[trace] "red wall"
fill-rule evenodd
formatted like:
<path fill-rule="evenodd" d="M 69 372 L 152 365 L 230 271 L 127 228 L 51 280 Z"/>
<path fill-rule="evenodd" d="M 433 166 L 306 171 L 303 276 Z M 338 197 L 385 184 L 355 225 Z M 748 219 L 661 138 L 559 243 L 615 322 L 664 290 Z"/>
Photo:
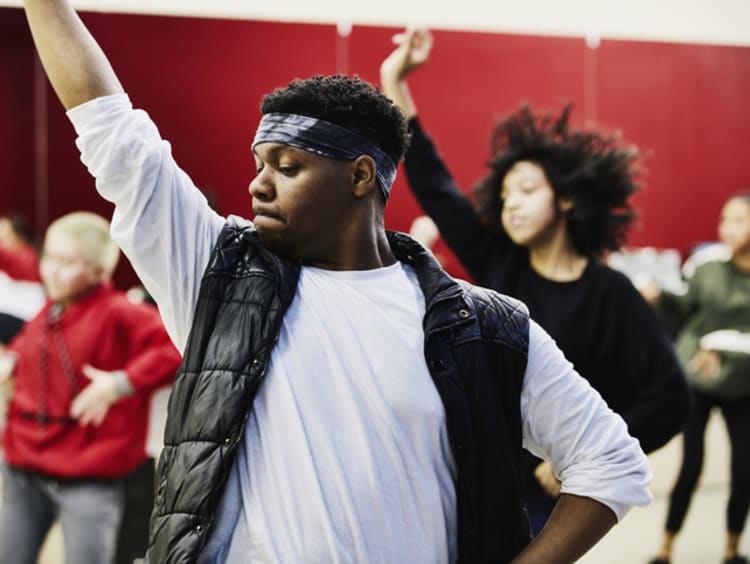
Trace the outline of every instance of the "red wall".
<path fill-rule="evenodd" d="M 716 239 L 716 227 L 721 206 L 729 195 L 741 189 L 750 189 L 750 162 L 747 158 L 749 146 L 745 137 L 750 129 L 750 109 L 747 104 L 750 94 L 750 48 L 622 42 L 604 42 L 600 51 L 598 89 L 600 122 L 621 125 L 627 137 L 652 153 L 645 163 L 649 172 L 645 189 L 635 200 L 642 214 L 642 228 L 632 233 L 632 244 L 674 247 L 684 250 L 701 240 Z"/>
<path fill-rule="evenodd" d="M 31 39 L 25 25 L 22 13 L 18 10 L 0 9 L 0 213 L 9 210 L 21 210 L 28 214 L 33 214 L 34 162 L 34 137 L 33 72 L 34 62 Z"/>
<path fill-rule="evenodd" d="M 750 48 L 707 46 L 604 40 L 597 50 L 588 49 L 582 39 L 438 31 L 432 61 L 410 81 L 423 119 L 459 181 L 467 190 L 485 171 L 488 137 L 495 117 L 512 110 L 524 99 L 536 107 L 558 109 L 564 101 L 573 100 L 578 122 L 621 129 L 625 138 L 650 152 L 645 190 L 635 198 L 643 220 L 630 239 L 631 244 L 675 247 L 684 251 L 696 242 L 714 238 L 718 212 L 725 197 L 743 187 L 750 188 L 750 171 L 745 163 L 740 134 L 750 128 L 750 111 L 744 105 L 750 97 Z M 223 213 L 249 214 L 247 187 L 254 170 L 248 146 L 259 118 L 258 103 L 262 94 L 295 78 L 320 73 L 347 72 L 377 82 L 379 61 L 390 51 L 391 28 L 356 27 L 348 38 L 339 38 L 334 26 L 88 13 L 83 16 L 108 55 L 136 106 L 147 109 L 173 147 L 177 160 L 198 185 L 212 189 Z M 93 193 L 93 182 L 78 159 L 72 130 L 52 92 L 48 93 L 48 210 L 40 214 L 29 186 L 39 165 L 34 163 L 32 48 L 20 9 L 0 9 L 0 149 L 5 157 L 0 161 L 0 210 L 15 208 L 32 216 L 54 218 L 73 209 L 85 208 L 107 214 L 111 209 Z M 400 174 L 386 215 L 388 228 L 405 230 L 419 211 Z M 125 268 L 118 276 L 123 283 L 132 283 L 132 275 Z"/>

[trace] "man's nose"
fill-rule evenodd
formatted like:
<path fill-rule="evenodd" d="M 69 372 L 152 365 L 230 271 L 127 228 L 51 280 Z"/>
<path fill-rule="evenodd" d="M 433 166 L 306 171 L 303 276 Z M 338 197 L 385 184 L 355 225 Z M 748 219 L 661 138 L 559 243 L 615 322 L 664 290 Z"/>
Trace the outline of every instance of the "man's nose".
<path fill-rule="evenodd" d="M 270 174 L 264 170 L 260 171 L 252 181 L 249 186 L 249 191 L 252 197 L 264 201 L 268 201 L 273 199 L 275 195 L 275 192 Z"/>

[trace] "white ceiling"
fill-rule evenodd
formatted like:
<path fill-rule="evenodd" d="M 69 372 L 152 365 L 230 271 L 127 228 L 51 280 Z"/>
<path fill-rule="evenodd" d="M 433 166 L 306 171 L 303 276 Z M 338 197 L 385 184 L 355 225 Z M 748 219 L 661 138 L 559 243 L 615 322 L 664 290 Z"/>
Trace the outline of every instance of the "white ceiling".
<path fill-rule="evenodd" d="M 590 36 L 608 38 L 750 46 L 750 0 L 465 0 L 445 2 L 430 0 L 374 0 L 368 3 L 349 0 L 279 0 L 262 2 L 257 0 L 73 0 L 80 10 L 283 21 L 329 23 L 379 25 L 399 27 L 408 24 L 426 25 L 434 28 L 568 36 Z M 0 0 L 0 6 L 20 7 L 23 0 Z"/>

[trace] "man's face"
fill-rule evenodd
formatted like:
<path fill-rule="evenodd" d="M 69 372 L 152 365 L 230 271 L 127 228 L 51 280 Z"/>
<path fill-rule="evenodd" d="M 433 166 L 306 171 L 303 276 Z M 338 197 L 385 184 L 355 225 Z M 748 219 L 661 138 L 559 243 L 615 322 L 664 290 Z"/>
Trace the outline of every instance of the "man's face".
<path fill-rule="evenodd" d="M 269 142 L 259 144 L 254 148 L 257 174 L 249 186 L 255 218 L 254 223 L 262 243 L 272 251 L 282 256 L 324 266 L 334 257 L 345 243 L 346 227 L 355 198 L 351 191 L 353 171 L 349 161 L 341 161 L 320 156 L 310 152 L 283 144 Z"/>

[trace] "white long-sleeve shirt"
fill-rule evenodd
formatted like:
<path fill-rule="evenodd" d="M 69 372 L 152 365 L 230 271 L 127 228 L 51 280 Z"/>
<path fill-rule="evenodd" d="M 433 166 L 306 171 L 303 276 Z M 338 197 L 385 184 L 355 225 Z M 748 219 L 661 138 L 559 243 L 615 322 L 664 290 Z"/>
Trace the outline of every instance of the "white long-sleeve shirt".
<path fill-rule="evenodd" d="M 424 362 L 422 325 L 424 299 L 411 269 L 403 264 L 373 271 L 338 273 L 303 267 L 295 299 L 284 319 L 279 341 L 274 349 L 269 370 L 256 400 L 228 490 L 237 495 L 225 495 L 204 562 L 275 561 L 316 561 L 314 554 L 322 561 L 395 562 L 419 555 L 421 561 L 450 562 L 455 559 L 456 520 L 453 464 L 445 430 L 445 413 Z M 200 280 L 225 219 L 213 212 L 187 175 L 175 163 L 169 146 L 145 112 L 133 110 L 126 94 L 96 99 L 69 111 L 84 162 L 95 177 L 99 194 L 116 205 L 111 232 L 158 304 L 169 333 L 179 349 L 184 350 L 196 303 Z M 621 518 L 630 506 L 650 503 L 648 463 L 636 440 L 629 436 L 624 422 L 574 370 L 544 330 L 531 321 L 527 369 L 520 398 L 524 447 L 552 464 L 562 483 L 562 492 L 597 499 Z M 371 289 L 382 284 L 388 289 L 373 296 Z"/>

